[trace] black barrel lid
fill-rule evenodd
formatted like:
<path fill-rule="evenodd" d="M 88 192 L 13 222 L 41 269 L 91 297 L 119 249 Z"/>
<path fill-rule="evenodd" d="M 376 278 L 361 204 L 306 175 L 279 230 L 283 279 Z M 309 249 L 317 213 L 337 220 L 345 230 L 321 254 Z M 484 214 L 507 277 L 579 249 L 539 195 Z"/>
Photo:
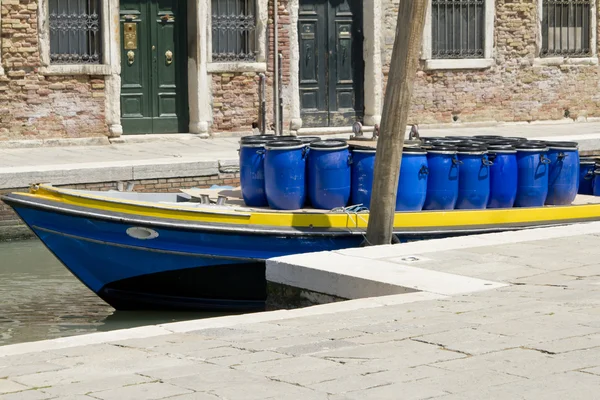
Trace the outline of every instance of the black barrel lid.
<path fill-rule="evenodd" d="M 455 145 L 445 144 L 439 143 L 435 143 L 428 149 L 426 150 L 433 152 L 439 151 L 437 152 L 456 152 L 457 148 Z"/>
<path fill-rule="evenodd" d="M 478 153 L 485 152 L 487 151 L 487 147 L 485 144 L 479 143 L 468 142 L 464 142 L 457 145 L 457 152 L 460 153 Z"/>
<path fill-rule="evenodd" d="M 547 141 L 546 143 L 548 147 L 570 148 L 576 149 L 578 147 L 578 143 L 577 142 L 567 141 Z"/>
<path fill-rule="evenodd" d="M 270 148 L 281 148 L 292 147 L 301 146 L 303 145 L 302 141 L 298 140 L 290 139 L 282 139 L 284 140 L 280 140 L 268 141 L 265 145 L 265 147 Z"/>
<path fill-rule="evenodd" d="M 429 142 L 433 141 L 442 140 L 446 138 L 444 137 L 421 137 L 421 141 L 425 142 Z"/>
<path fill-rule="evenodd" d="M 516 149 L 514 144 L 506 143 L 502 143 L 500 144 L 488 144 L 488 148 L 487 146 L 489 152 L 506 151 L 513 151 L 513 153 Z"/>
<path fill-rule="evenodd" d="M 351 144 L 353 145 L 350 145 L 351 150 L 363 151 L 370 152 L 374 152 L 376 151 L 376 147 L 372 146 L 361 145 L 355 144 Z"/>
<path fill-rule="evenodd" d="M 303 143 L 308 144 L 317 141 L 321 141 L 321 139 L 320 137 L 308 136 L 299 136 L 301 137 L 296 137 L 297 140 L 299 140 Z"/>
<path fill-rule="evenodd" d="M 243 136 L 240 141 L 242 143 L 248 143 L 250 142 L 255 143 L 258 141 L 268 141 L 275 140 L 277 137 L 274 135 L 251 135 L 247 136 Z"/>
<path fill-rule="evenodd" d="M 333 139 L 329 139 L 327 140 L 316 141 L 311 143 L 310 144 L 310 148 L 313 149 L 323 149 L 321 150 L 330 149 L 339 149 L 337 148 L 343 149 L 348 147 L 347 141 L 343 140 Z"/>
<path fill-rule="evenodd" d="M 524 142 L 520 142 L 515 145 L 516 150 L 543 150 L 547 149 L 548 146 L 547 146 L 546 142 L 542 141 L 528 141 Z"/>
<path fill-rule="evenodd" d="M 483 140 L 492 140 L 501 139 L 504 137 L 497 135 L 474 135 L 473 138 Z"/>
<path fill-rule="evenodd" d="M 408 154 L 426 154 L 427 150 L 423 148 L 419 147 L 409 146 L 411 147 L 403 147 L 403 148 L 402 152 Z"/>

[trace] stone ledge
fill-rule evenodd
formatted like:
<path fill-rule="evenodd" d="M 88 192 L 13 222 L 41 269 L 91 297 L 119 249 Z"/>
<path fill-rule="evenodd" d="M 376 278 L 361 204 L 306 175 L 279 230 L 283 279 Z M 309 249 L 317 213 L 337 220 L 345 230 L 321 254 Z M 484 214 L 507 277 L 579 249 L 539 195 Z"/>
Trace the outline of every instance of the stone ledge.
<path fill-rule="evenodd" d="M 225 73 L 229 72 L 233 73 L 248 72 L 267 72 L 267 64 L 264 62 L 214 62 L 207 64 L 207 72 L 212 73 Z"/>
<path fill-rule="evenodd" d="M 492 67 L 495 63 L 495 59 L 429 59 L 424 61 L 424 70 L 428 71 L 432 70 L 475 69 L 486 69 Z"/>
<path fill-rule="evenodd" d="M 110 145 L 109 139 L 105 136 L 97 136 L 99 137 L 79 138 L 53 138 L 29 140 L 16 140 L 0 141 L 0 149 L 36 148 L 37 147 L 60 147 L 81 146 Z"/>
<path fill-rule="evenodd" d="M 38 72 L 43 75 L 52 76 L 61 76 L 65 75 L 69 76 L 74 75 L 111 75 L 112 71 L 110 65 L 51 65 L 53 66 L 41 67 Z"/>
<path fill-rule="evenodd" d="M 147 179 L 193 177 L 219 175 L 219 161 L 211 161 L 193 160 L 180 158 L 176 159 L 142 160 L 136 163 L 126 162 L 112 162 L 77 164 L 68 164 L 45 166 L 0 168 L 0 189 L 23 188 L 35 183 L 49 183 L 55 185 L 64 185 L 136 180 Z M 226 161 L 227 169 L 232 173 L 237 172 L 234 161 Z"/>

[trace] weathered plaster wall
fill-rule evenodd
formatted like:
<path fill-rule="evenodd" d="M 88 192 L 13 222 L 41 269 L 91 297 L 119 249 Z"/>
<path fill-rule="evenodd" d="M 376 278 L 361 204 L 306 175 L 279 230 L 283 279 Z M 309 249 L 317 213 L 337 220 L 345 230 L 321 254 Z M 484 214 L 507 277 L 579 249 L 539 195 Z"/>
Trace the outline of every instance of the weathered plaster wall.
<path fill-rule="evenodd" d="M 415 84 L 409 123 L 451 123 L 455 115 L 460 122 L 491 121 L 525 121 L 562 119 L 566 115 L 570 118 L 600 116 L 600 70 L 598 65 L 577 65 L 561 62 L 557 65 L 539 65 L 538 54 L 538 0 L 496 0 L 495 14 L 494 51 L 495 64 L 491 68 L 482 70 L 457 70 L 419 71 Z M 384 51 L 384 75 L 386 80 L 391 56 L 397 11 L 398 0 L 383 0 L 385 4 Z"/>
<path fill-rule="evenodd" d="M 104 91 L 104 78 L 91 76 L 44 76 L 39 71 L 41 67 L 38 38 L 38 4 L 36 0 L 2 0 L 1 9 L 2 24 L 1 39 L 1 59 L 5 74 L 0 76 L 0 141 L 52 137 L 56 138 L 63 137 L 74 138 L 107 135 L 107 130 L 104 113 L 105 102 Z"/>

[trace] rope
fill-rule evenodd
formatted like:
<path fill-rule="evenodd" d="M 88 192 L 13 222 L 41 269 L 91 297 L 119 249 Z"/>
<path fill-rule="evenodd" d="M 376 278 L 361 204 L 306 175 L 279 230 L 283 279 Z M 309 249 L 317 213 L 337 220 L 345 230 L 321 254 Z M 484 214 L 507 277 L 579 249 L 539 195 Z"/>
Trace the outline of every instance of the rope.
<path fill-rule="evenodd" d="M 359 213 L 369 212 L 369 209 L 361 204 L 358 204 L 345 207 L 338 207 L 331 210 L 331 212 L 336 213 L 345 213 L 354 225 L 356 229 L 360 229 L 358 225 L 358 219 L 360 219 L 363 223 L 367 224 L 368 223 Z M 371 245 L 363 231 L 361 231 L 361 236 L 362 234 L 364 240 L 367 244 Z M 356 221 L 353 217 L 353 213 L 357 217 Z M 352 232 L 352 228 L 348 227 L 349 232 Z"/>

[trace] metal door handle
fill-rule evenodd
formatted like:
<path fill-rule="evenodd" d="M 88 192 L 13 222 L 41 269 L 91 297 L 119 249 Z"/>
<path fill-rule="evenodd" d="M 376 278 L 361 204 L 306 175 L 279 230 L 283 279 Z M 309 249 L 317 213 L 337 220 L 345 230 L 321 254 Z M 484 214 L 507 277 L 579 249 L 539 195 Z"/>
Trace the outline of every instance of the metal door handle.
<path fill-rule="evenodd" d="M 169 65 L 172 63 L 173 59 L 173 53 L 169 50 L 168 50 L 165 52 L 166 64 Z"/>
<path fill-rule="evenodd" d="M 306 44 L 305 47 L 305 62 L 307 66 L 309 62 L 311 58 L 310 49 L 311 51 L 311 49 L 309 44 Z"/>
<path fill-rule="evenodd" d="M 131 50 L 130 49 L 127 53 L 128 63 L 130 65 L 132 65 L 134 61 L 135 55 L 135 53 Z"/>

